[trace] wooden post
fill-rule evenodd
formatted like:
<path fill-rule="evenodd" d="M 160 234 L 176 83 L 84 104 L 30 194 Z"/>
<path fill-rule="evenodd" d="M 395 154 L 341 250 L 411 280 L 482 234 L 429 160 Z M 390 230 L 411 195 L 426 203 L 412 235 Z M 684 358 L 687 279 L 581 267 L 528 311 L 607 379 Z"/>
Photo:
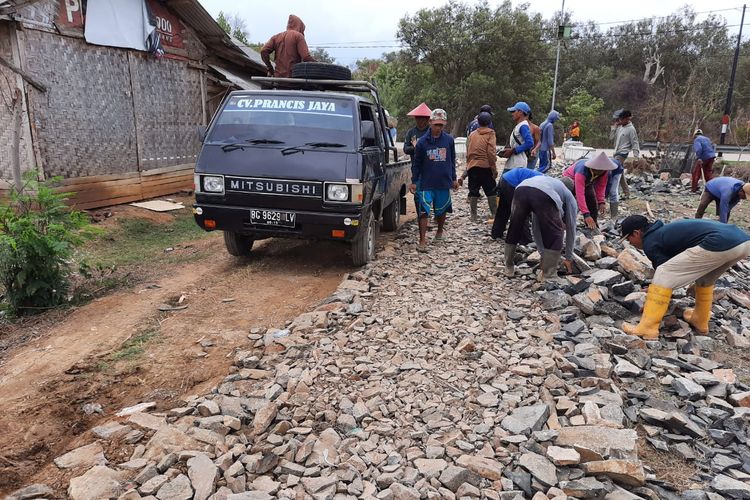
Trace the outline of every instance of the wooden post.
<path fill-rule="evenodd" d="M 202 117 L 202 125 L 205 126 L 208 124 L 207 113 L 207 101 L 206 84 L 205 80 L 206 74 L 205 70 L 200 70 L 200 85 L 201 95 Z"/>
<path fill-rule="evenodd" d="M 20 89 L 16 87 L 12 101 L 13 124 L 11 150 L 11 166 L 16 192 L 21 192 L 23 189 L 23 181 L 21 172 L 20 151 L 20 144 L 22 129 L 22 113 L 23 109 Z"/>

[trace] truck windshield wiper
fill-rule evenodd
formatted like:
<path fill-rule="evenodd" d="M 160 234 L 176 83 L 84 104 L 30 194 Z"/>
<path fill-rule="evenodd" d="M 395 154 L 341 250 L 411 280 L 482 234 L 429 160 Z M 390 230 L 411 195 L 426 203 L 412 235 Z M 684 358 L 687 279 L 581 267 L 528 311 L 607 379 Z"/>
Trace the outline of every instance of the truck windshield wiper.
<path fill-rule="evenodd" d="M 268 139 L 262 138 L 264 139 L 249 139 L 242 142 L 233 143 L 229 143 L 222 145 L 222 150 L 226 152 L 232 151 L 238 149 L 244 150 L 244 147 L 248 145 L 267 144 L 283 144 L 283 141 Z"/>
<path fill-rule="evenodd" d="M 303 145 L 289 147 L 281 150 L 282 155 L 286 155 L 293 154 L 301 151 L 304 155 L 304 151 L 308 149 L 321 148 L 334 148 L 347 147 L 346 144 L 326 142 L 313 142 L 309 143 L 306 143 Z"/>

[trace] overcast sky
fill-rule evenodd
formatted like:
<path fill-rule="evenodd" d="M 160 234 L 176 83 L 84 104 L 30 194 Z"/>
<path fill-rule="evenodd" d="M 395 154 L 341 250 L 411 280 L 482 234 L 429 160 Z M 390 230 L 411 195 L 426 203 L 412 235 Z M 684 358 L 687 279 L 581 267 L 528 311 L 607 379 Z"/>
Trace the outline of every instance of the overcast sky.
<path fill-rule="evenodd" d="M 311 47 L 324 47 L 340 64 L 351 65 L 358 59 L 379 57 L 383 52 L 397 50 L 395 33 L 400 19 L 423 8 L 433 8 L 445 3 L 433 0 L 378 0 L 371 2 L 352 0 L 319 0 L 315 1 L 285 0 L 275 0 L 260 2 L 238 2 L 234 0 L 200 0 L 201 4 L 215 17 L 221 11 L 238 14 L 246 20 L 251 41 L 264 42 L 274 34 L 285 29 L 288 15 L 294 13 L 306 23 L 306 39 Z M 631 0 L 616 2 L 608 2 L 597 0 L 566 0 L 565 11 L 572 11 L 574 21 L 593 20 L 598 23 L 612 23 L 657 16 L 665 16 L 688 4 L 697 12 L 712 11 L 726 18 L 729 25 L 740 25 L 741 5 L 738 0 L 697 0 L 690 2 L 675 0 Z M 530 11 L 539 12 L 548 17 L 561 8 L 561 0 L 536 0 L 530 3 Z M 745 18 L 744 39 L 750 30 L 750 13 Z M 354 45 L 354 48 L 333 48 L 341 45 Z M 490 5 L 500 5 L 500 1 L 490 0 Z M 514 6 L 523 3 L 513 0 Z M 479 3 L 473 0 L 467 1 L 472 4 Z M 698 18 L 703 18 L 709 14 L 703 14 Z"/>

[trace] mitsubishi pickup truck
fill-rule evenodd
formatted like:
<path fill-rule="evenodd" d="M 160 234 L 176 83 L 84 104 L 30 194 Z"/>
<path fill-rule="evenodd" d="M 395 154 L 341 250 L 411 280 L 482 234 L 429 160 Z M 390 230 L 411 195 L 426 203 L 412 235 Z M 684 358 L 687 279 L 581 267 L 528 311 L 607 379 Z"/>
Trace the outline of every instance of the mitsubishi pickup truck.
<path fill-rule="evenodd" d="M 223 230 L 226 249 L 231 255 L 244 256 L 250 254 L 254 241 L 272 237 L 343 241 L 350 245 L 352 262 L 359 267 L 374 258 L 378 230 L 394 231 L 398 229 L 401 215 L 406 211 L 406 195 L 410 177 L 410 162 L 399 158 L 385 122 L 385 113 L 374 85 L 365 81 L 254 77 L 262 89 L 232 92 L 227 96 L 206 130 L 194 173 L 195 191 L 194 218 L 205 231 Z"/>

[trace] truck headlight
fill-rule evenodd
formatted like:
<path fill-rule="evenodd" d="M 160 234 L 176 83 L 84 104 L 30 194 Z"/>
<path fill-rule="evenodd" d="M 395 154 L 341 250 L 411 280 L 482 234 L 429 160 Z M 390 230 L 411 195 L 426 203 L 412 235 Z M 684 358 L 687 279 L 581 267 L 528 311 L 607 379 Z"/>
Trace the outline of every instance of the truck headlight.
<path fill-rule="evenodd" d="M 330 201 L 343 202 L 349 201 L 349 188 L 347 185 L 337 184 L 328 184 L 326 192 L 326 199 Z"/>
<path fill-rule="evenodd" d="M 203 191 L 211 193 L 224 193 L 224 180 L 222 176 L 203 176 Z"/>

